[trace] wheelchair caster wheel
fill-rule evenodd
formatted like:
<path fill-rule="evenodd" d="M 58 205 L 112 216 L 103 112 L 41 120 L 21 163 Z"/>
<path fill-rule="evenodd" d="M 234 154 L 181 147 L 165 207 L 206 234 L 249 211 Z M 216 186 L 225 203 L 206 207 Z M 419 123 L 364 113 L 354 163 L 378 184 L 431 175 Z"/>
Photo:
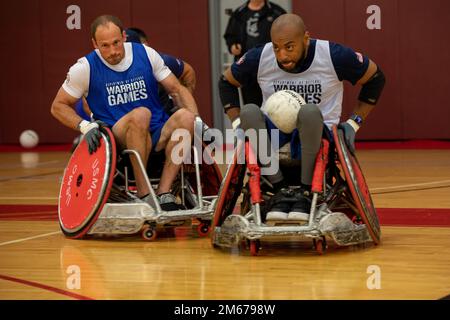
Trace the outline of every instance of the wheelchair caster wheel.
<path fill-rule="evenodd" d="M 249 247 L 249 241 L 244 239 L 241 239 L 237 244 L 237 246 L 240 252 L 242 252 L 248 249 Z"/>
<path fill-rule="evenodd" d="M 153 241 L 156 239 L 157 235 L 157 234 L 156 230 L 151 227 L 152 226 L 147 225 L 143 227 L 141 235 L 142 235 L 143 239 L 144 239 L 148 241 Z"/>
<path fill-rule="evenodd" d="M 260 241 L 258 240 L 251 240 L 249 246 L 250 244 L 250 252 L 252 256 L 257 256 L 260 249 Z"/>
<path fill-rule="evenodd" d="M 211 245 L 213 249 L 220 249 L 220 246 L 216 244 L 213 242 L 211 242 Z"/>
<path fill-rule="evenodd" d="M 319 255 L 323 255 L 326 251 L 327 247 L 327 245 L 325 237 L 321 238 L 323 239 L 313 239 L 313 241 L 314 247 L 316 251 Z"/>
<path fill-rule="evenodd" d="M 352 220 L 353 223 L 359 225 L 364 224 L 364 222 L 358 215 L 354 215 L 351 220 Z"/>
<path fill-rule="evenodd" d="M 219 247 L 215 242 L 215 236 L 214 231 L 212 231 L 210 239 L 210 244 L 212 248 L 217 249 Z"/>
<path fill-rule="evenodd" d="M 205 223 L 200 223 L 197 228 L 197 233 L 198 231 L 199 236 L 204 237 L 208 236 L 209 233 L 211 229 L 209 224 Z"/>

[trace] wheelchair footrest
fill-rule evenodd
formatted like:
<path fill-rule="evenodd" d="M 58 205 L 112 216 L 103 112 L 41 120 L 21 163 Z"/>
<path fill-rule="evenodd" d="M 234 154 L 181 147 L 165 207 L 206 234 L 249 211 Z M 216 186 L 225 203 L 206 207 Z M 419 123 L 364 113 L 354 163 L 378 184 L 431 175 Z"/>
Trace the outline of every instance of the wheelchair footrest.
<path fill-rule="evenodd" d="M 240 215 L 232 215 L 228 216 L 220 227 L 216 227 L 214 231 L 213 241 L 214 245 L 226 247 L 231 247 L 239 244 L 240 240 L 244 238 L 251 240 L 274 237 L 287 236 L 300 236 L 310 238 L 314 238 L 326 236 L 333 239 L 338 246 L 347 246 L 372 241 L 365 225 L 354 224 L 344 213 L 324 211 L 317 216 L 319 221 L 315 222 L 311 225 L 292 225 L 278 226 L 256 225 Z"/>
<path fill-rule="evenodd" d="M 332 232 L 330 235 L 337 245 L 342 246 L 347 246 L 365 243 L 366 242 L 372 242 L 372 238 L 371 238 L 365 225 L 361 225 L 356 227 L 351 231 Z"/>
<path fill-rule="evenodd" d="M 213 234 L 213 243 L 218 246 L 228 247 L 237 246 L 239 242 L 249 230 L 249 226 L 250 224 L 248 220 L 242 216 L 234 214 L 228 216 L 224 222 L 221 227 L 216 227 Z"/>
<path fill-rule="evenodd" d="M 334 212 L 326 215 L 321 219 L 319 225 L 319 229 L 322 234 L 331 237 L 335 241 L 337 245 L 342 246 L 346 246 L 358 244 L 372 241 L 367 229 L 365 225 L 359 225 L 355 224 L 348 218 L 346 214 L 339 212 Z"/>
<path fill-rule="evenodd" d="M 155 211 L 146 203 L 107 203 L 103 208 L 97 220 L 87 234 L 131 234 L 139 232 L 145 222 L 152 219 L 155 215 Z"/>

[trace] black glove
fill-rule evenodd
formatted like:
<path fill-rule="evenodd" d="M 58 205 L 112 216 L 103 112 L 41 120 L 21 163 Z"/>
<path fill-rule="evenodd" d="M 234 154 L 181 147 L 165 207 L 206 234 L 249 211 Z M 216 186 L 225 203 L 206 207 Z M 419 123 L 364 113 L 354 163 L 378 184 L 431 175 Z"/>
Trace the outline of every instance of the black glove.
<path fill-rule="evenodd" d="M 102 137 L 99 129 L 100 125 L 104 125 L 104 123 L 100 121 L 92 122 L 88 122 L 90 121 L 83 120 L 79 125 L 79 129 L 84 136 L 88 144 L 88 146 L 89 154 L 93 154 L 101 144 L 101 139 Z"/>
<path fill-rule="evenodd" d="M 339 123 L 338 128 L 342 129 L 344 134 L 345 141 L 348 148 L 353 155 L 355 154 L 355 140 L 356 132 L 359 128 L 358 124 L 352 120 L 348 120 L 347 122 Z M 350 125 L 349 121 L 353 121 L 355 124 L 355 128 L 351 123 Z"/>

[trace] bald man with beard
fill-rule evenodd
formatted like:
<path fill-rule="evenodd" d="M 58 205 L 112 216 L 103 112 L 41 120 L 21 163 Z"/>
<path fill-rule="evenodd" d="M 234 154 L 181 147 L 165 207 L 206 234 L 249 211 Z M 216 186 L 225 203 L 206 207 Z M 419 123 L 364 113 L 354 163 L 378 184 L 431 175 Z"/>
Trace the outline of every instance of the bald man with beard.
<path fill-rule="evenodd" d="M 265 130 L 278 129 L 265 112 L 265 103 L 272 94 L 281 90 L 292 90 L 302 95 L 306 102 L 301 108 L 297 117 L 297 128 L 290 135 L 279 131 L 279 147 L 291 142 L 291 154 L 293 158 L 301 159 L 301 196 L 299 201 L 293 203 L 287 202 L 283 192 L 286 185 L 281 171 L 266 177 L 274 187 L 275 194 L 272 198 L 266 220 L 309 220 L 310 194 L 315 159 L 323 136 L 331 137 L 330 131 L 334 124 L 343 129 L 347 145 L 353 153 L 356 133 L 378 101 L 385 83 L 385 78 L 380 68 L 366 56 L 343 45 L 324 40 L 311 38 L 301 17 L 294 14 L 284 14 L 275 20 L 271 29 L 271 41 L 263 46 L 252 49 L 225 71 L 219 82 L 220 96 L 225 111 L 235 128 Z M 347 121 L 340 123 L 343 95 L 343 80 L 349 81 L 353 85 L 360 84 L 361 90 L 353 114 Z M 261 107 L 251 103 L 240 107 L 237 87 L 247 86 L 258 83 L 263 95 L 263 101 Z M 270 141 L 259 141 L 258 145 L 266 143 L 267 150 L 271 150 Z"/>

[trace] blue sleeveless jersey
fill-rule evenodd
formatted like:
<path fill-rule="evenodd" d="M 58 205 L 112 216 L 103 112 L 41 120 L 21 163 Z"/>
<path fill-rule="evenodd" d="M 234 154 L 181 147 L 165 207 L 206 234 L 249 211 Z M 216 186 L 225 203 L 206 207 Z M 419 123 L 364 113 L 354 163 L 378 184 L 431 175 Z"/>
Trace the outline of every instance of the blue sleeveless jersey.
<path fill-rule="evenodd" d="M 90 52 L 86 57 L 90 65 L 90 73 L 89 92 L 87 98 L 88 103 L 95 119 L 103 121 L 111 127 L 121 118 L 132 110 L 138 107 L 145 107 L 149 108 L 152 114 L 150 125 L 151 132 L 160 128 L 162 124 L 167 121 L 168 116 L 164 111 L 159 101 L 157 81 L 153 75 L 153 69 L 143 45 L 132 42 L 133 57 L 133 61 L 130 67 L 126 70 L 122 72 L 114 71 L 104 64 L 95 51 Z"/>

